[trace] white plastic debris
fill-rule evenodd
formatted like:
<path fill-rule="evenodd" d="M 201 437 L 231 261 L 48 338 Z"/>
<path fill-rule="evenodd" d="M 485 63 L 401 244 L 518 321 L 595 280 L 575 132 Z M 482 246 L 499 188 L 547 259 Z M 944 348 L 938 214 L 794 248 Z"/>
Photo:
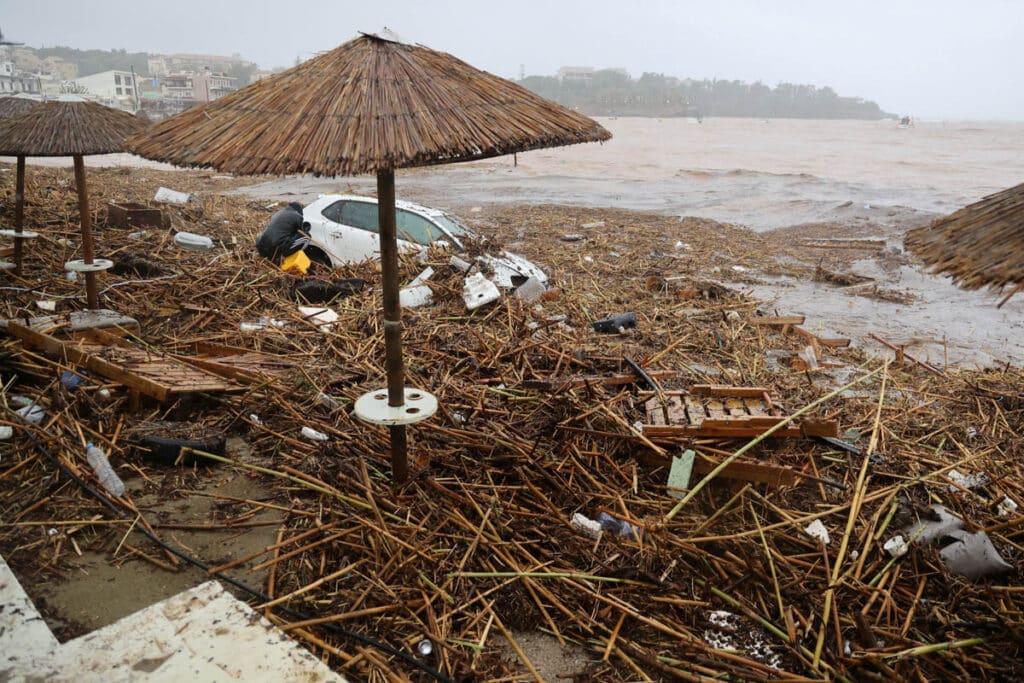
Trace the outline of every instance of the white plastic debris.
<path fill-rule="evenodd" d="M 748 269 L 746 267 L 739 265 L 733 265 L 731 268 L 733 271 L 741 273 L 747 272 Z"/>
<path fill-rule="evenodd" d="M 595 221 L 597 222 L 592 222 L 581 225 L 580 227 L 584 229 L 590 229 L 597 228 L 605 226 L 605 221 Z"/>
<path fill-rule="evenodd" d="M 434 269 L 431 267 L 427 267 L 405 287 L 399 291 L 399 296 L 401 307 L 413 308 L 431 303 L 433 293 L 430 287 L 424 283 L 434 275 Z"/>
<path fill-rule="evenodd" d="M 37 307 L 44 311 L 49 312 L 54 312 L 56 308 L 56 300 L 38 300 L 34 303 L 36 303 Z"/>
<path fill-rule="evenodd" d="M 239 326 L 240 331 L 245 332 L 250 332 L 262 330 L 268 327 L 282 328 L 288 325 L 287 321 L 275 319 L 269 316 L 262 316 L 258 322 L 242 322 Z"/>
<path fill-rule="evenodd" d="M 45 410 L 37 405 L 31 404 L 15 410 L 16 414 L 27 422 L 38 425 L 42 423 L 46 416 Z"/>
<path fill-rule="evenodd" d="M 973 581 L 989 575 L 1002 573 L 1014 569 L 1013 565 L 1005 561 L 1000 555 L 985 532 L 972 533 L 960 529 L 949 532 L 948 536 L 957 540 L 942 549 L 939 554 L 945 565 L 950 571 L 964 576 Z"/>
<path fill-rule="evenodd" d="M 453 267 L 456 268 L 458 271 L 465 272 L 469 270 L 472 266 L 471 262 L 466 261 L 455 255 L 450 256 L 449 264 Z"/>
<path fill-rule="evenodd" d="M 827 546 L 830 542 L 830 535 L 820 519 L 816 519 L 807 526 L 804 531 L 808 536 L 817 540 Z"/>
<path fill-rule="evenodd" d="M 902 535 L 897 535 L 886 541 L 882 548 L 892 557 L 895 558 L 901 557 L 907 553 L 909 549 L 909 547 Z"/>
<path fill-rule="evenodd" d="M 257 414 L 249 414 L 249 418 L 255 425 L 260 426 L 264 426 L 262 421 Z"/>
<path fill-rule="evenodd" d="M 153 199 L 154 202 L 162 203 L 181 204 L 185 204 L 192 201 L 197 201 L 198 199 L 195 195 L 177 191 L 164 187 L 159 187 Z"/>
<path fill-rule="evenodd" d="M 594 259 L 590 256 L 583 256 L 583 261 L 587 263 L 593 263 Z"/>
<path fill-rule="evenodd" d="M 725 317 L 727 321 L 733 322 L 741 320 L 741 314 L 737 311 L 733 310 L 729 310 L 725 312 Z"/>
<path fill-rule="evenodd" d="M 1009 517 L 1015 514 L 1018 509 L 1018 504 L 1007 496 L 1004 496 L 1004 499 L 998 504 L 998 513 L 1000 517 Z"/>
<path fill-rule="evenodd" d="M 317 325 L 320 330 L 326 331 L 332 329 L 340 317 L 337 312 L 329 308 L 299 306 L 298 309 L 303 318 Z"/>
<path fill-rule="evenodd" d="M 315 441 L 324 442 L 328 441 L 329 437 L 328 435 L 313 429 L 305 425 L 301 430 L 301 434 L 308 439 Z"/>
<path fill-rule="evenodd" d="M 599 538 L 602 532 L 602 526 L 600 522 L 590 519 L 578 512 L 573 514 L 570 523 L 573 527 L 586 535 L 596 539 Z"/>
<path fill-rule="evenodd" d="M 942 548 L 939 553 L 940 557 L 948 570 L 974 580 L 1010 570 L 1013 566 L 1005 561 L 999 554 L 986 533 L 982 531 L 972 533 L 963 529 L 963 521 L 953 516 L 941 505 L 932 505 L 931 509 L 936 519 L 922 520 L 905 530 L 913 543 L 942 542 L 953 541 Z"/>
<path fill-rule="evenodd" d="M 920 521 L 904 530 L 910 539 L 912 543 L 929 543 L 940 539 L 952 531 L 962 528 L 963 522 L 949 513 L 943 505 L 934 505 L 930 508 L 937 519 L 929 519 Z"/>
<path fill-rule="evenodd" d="M 0 441 L 9 440 L 13 435 L 13 428 L 10 426 L 3 425 L 5 426 L 0 426 Z"/>
<path fill-rule="evenodd" d="M 572 233 L 568 234 L 565 234 L 560 237 L 560 240 L 566 242 L 575 242 L 582 241 L 586 239 L 585 235 L 577 233 Z"/>
<path fill-rule="evenodd" d="M 341 407 L 341 403 L 333 397 L 323 392 L 318 392 L 316 399 L 317 404 L 326 408 L 331 411 L 337 410 Z"/>
<path fill-rule="evenodd" d="M 541 297 L 546 290 L 546 286 L 540 280 L 535 277 L 531 277 L 515 290 L 515 296 L 527 303 L 532 303 Z"/>
<path fill-rule="evenodd" d="M 212 239 L 206 236 L 188 232 L 180 232 L 175 235 L 174 240 L 175 244 L 184 249 L 194 251 L 204 251 L 212 249 L 214 245 Z"/>
<path fill-rule="evenodd" d="M 991 480 L 986 473 L 982 472 L 973 474 L 966 475 L 955 469 L 951 469 L 947 474 L 948 478 L 957 485 L 949 488 L 955 491 L 959 487 L 969 490 L 980 488 L 988 484 Z"/>
<path fill-rule="evenodd" d="M 127 236 L 131 239 L 140 239 L 146 235 L 148 231 L 144 230 L 131 233 Z"/>
<path fill-rule="evenodd" d="M 813 347 L 811 346 L 807 346 L 799 353 L 799 357 L 805 362 L 809 370 L 815 370 L 819 368 L 817 356 Z"/>
<path fill-rule="evenodd" d="M 496 285 L 490 281 L 481 273 L 475 273 L 465 279 L 463 295 L 467 310 L 471 311 L 493 302 L 499 300 L 501 295 Z"/>

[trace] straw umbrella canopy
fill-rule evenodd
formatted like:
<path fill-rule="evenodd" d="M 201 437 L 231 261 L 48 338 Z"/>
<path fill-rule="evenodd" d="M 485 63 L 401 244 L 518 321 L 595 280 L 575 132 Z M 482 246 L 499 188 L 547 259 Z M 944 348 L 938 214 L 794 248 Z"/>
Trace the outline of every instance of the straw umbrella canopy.
<path fill-rule="evenodd" d="M 83 156 L 124 151 L 125 137 L 140 130 L 145 125 L 130 114 L 95 103 L 83 101 L 53 101 L 38 104 L 24 113 L 0 120 L 0 156 L 17 156 L 15 237 L 16 251 L 16 269 L 20 273 L 24 191 L 25 156 L 73 156 L 76 185 L 78 195 L 83 245 L 83 258 L 81 262 L 71 262 L 68 266 L 86 273 L 88 308 L 98 308 L 98 294 L 96 286 L 96 272 L 102 269 L 100 264 L 94 263 L 93 242 Z"/>
<path fill-rule="evenodd" d="M 958 286 L 969 290 L 985 288 L 1000 291 L 1011 289 L 1000 305 L 1024 287 L 1024 183 L 988 196 L 926 226 L 908 232 L 905 242 L 907 247 L 921 258 L 933 271 L 950 275 Z"/>
<path fill-rule="evenodd" d="M 8 118 L 14 116 L 24 113 L 38 104 L 39 102 L 29 99 L 11 96 L 0 97 L 0 119 Z"/>
<path fill-rule="evenodd" d="M 511 82 L 479 70 L 446 53 L 401 42 L 392 35 L 363 35 L 278 75 L 167 120 L 129 141 L 129 149 L 143 156 L 178 165 L 208 167 L 238 174 L 285 174 L 308 173 L 326 176 L 368 174 L 377 175 L 388 407 L 398 413 L 407 401 L 402 358 L 394 182 L 394 169 L 475 160 L 528 150 L 610 139 L 610 134 L 593 120 L 544 99 Z M 378 422 L 390 425 L 392 465 L 395 483 L 402 483 L 407 475 L 405 422 Z"/>
<path fill-rule="evenodd" d="M 22 232 L 23 216 L 24 181 L 24 156 L 17 156 L 17 169 L 15 227 L 14 233 L 15 239 L 14 264 L 0 262 L 0 266 L 7 268 L 13 267 L 16 274 L 21 275 L 23 241 L 20 236 Z M 39 103 L 30 99 L 7 96 L 0 99 L 0 120 L 25 113 Z"/>

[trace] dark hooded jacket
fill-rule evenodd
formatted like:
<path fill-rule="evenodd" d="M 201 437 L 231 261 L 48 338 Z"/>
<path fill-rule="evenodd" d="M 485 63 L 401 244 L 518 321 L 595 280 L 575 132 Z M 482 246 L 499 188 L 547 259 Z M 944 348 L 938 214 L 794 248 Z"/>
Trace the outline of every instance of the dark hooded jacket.
<path fill-rule="evenodd" d="M 275 261 L 288 256 L 300 249 L 301 245 L 293 246 L 299 231 L 304 227 L 303 214 L 303 208 L 301 204 L 293 202 L 272 216 L 267 226 L 257 238 L 256 245 L 259 254 L 264 257 Z"/>

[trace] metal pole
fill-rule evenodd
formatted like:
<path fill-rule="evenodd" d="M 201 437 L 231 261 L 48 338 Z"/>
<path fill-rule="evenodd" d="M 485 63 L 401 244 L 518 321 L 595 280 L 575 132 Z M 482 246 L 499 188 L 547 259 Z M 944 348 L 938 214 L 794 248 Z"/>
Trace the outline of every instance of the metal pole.
<path fill-rule="evenodd" d="M 75 181 L 78 195 L 83 249 L 83 259 L 86 264 L 93 264 L 94 254 L 93 239 L 91 229 L 89 203 L 83 157 L 82 155 L 74 155 L 74 163 Z M 86 272 L 87 307 L 94 310 L 99 308 L 96 276 L 96 272 Z"/>
<path fill-rule="evenodd" d="M 394 169 L 384 169 L 377 172 L 378 214 L 383 286 L 383 321 L 385 340 L 385 369 L 387 378 L 388 406 L 395 407 L 404 405 L 404 371 L 402 353 L 402 339 L 401 308 L 399 296 L 399 282 L 394 177 Z M 408 478 L 408 465 L 406 428 L 403 424 L 390 427 L 392 473 L 395 485 L 401 485 Z"/>
<path fill-rule="evenodd" d="M 18 156 L 16 168 L 15 223 L 15 232 L 20 234 L 23 230 L 24 212 L 25 157 L 25 156 Z M 20 276 L 22 272 L 23 248 L 23 238 L 16 236 L 14 246 L 15 274 Z"/>

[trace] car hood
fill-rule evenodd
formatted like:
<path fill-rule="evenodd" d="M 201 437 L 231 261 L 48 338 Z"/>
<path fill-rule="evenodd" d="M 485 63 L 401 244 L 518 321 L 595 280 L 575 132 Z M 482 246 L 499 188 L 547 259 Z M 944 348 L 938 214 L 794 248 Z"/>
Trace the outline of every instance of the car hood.
<path fill-rule="evenodd" d="M 485 254 L 476 258 L 494 272 L 491 281 L 499 287 L 513 289 L 521 284 L 520 280 L 534 277 L 545 285 L 548 279 L 543 270 L 522 256 L 506 251 L 500 251 L 497 255 Z"/>

